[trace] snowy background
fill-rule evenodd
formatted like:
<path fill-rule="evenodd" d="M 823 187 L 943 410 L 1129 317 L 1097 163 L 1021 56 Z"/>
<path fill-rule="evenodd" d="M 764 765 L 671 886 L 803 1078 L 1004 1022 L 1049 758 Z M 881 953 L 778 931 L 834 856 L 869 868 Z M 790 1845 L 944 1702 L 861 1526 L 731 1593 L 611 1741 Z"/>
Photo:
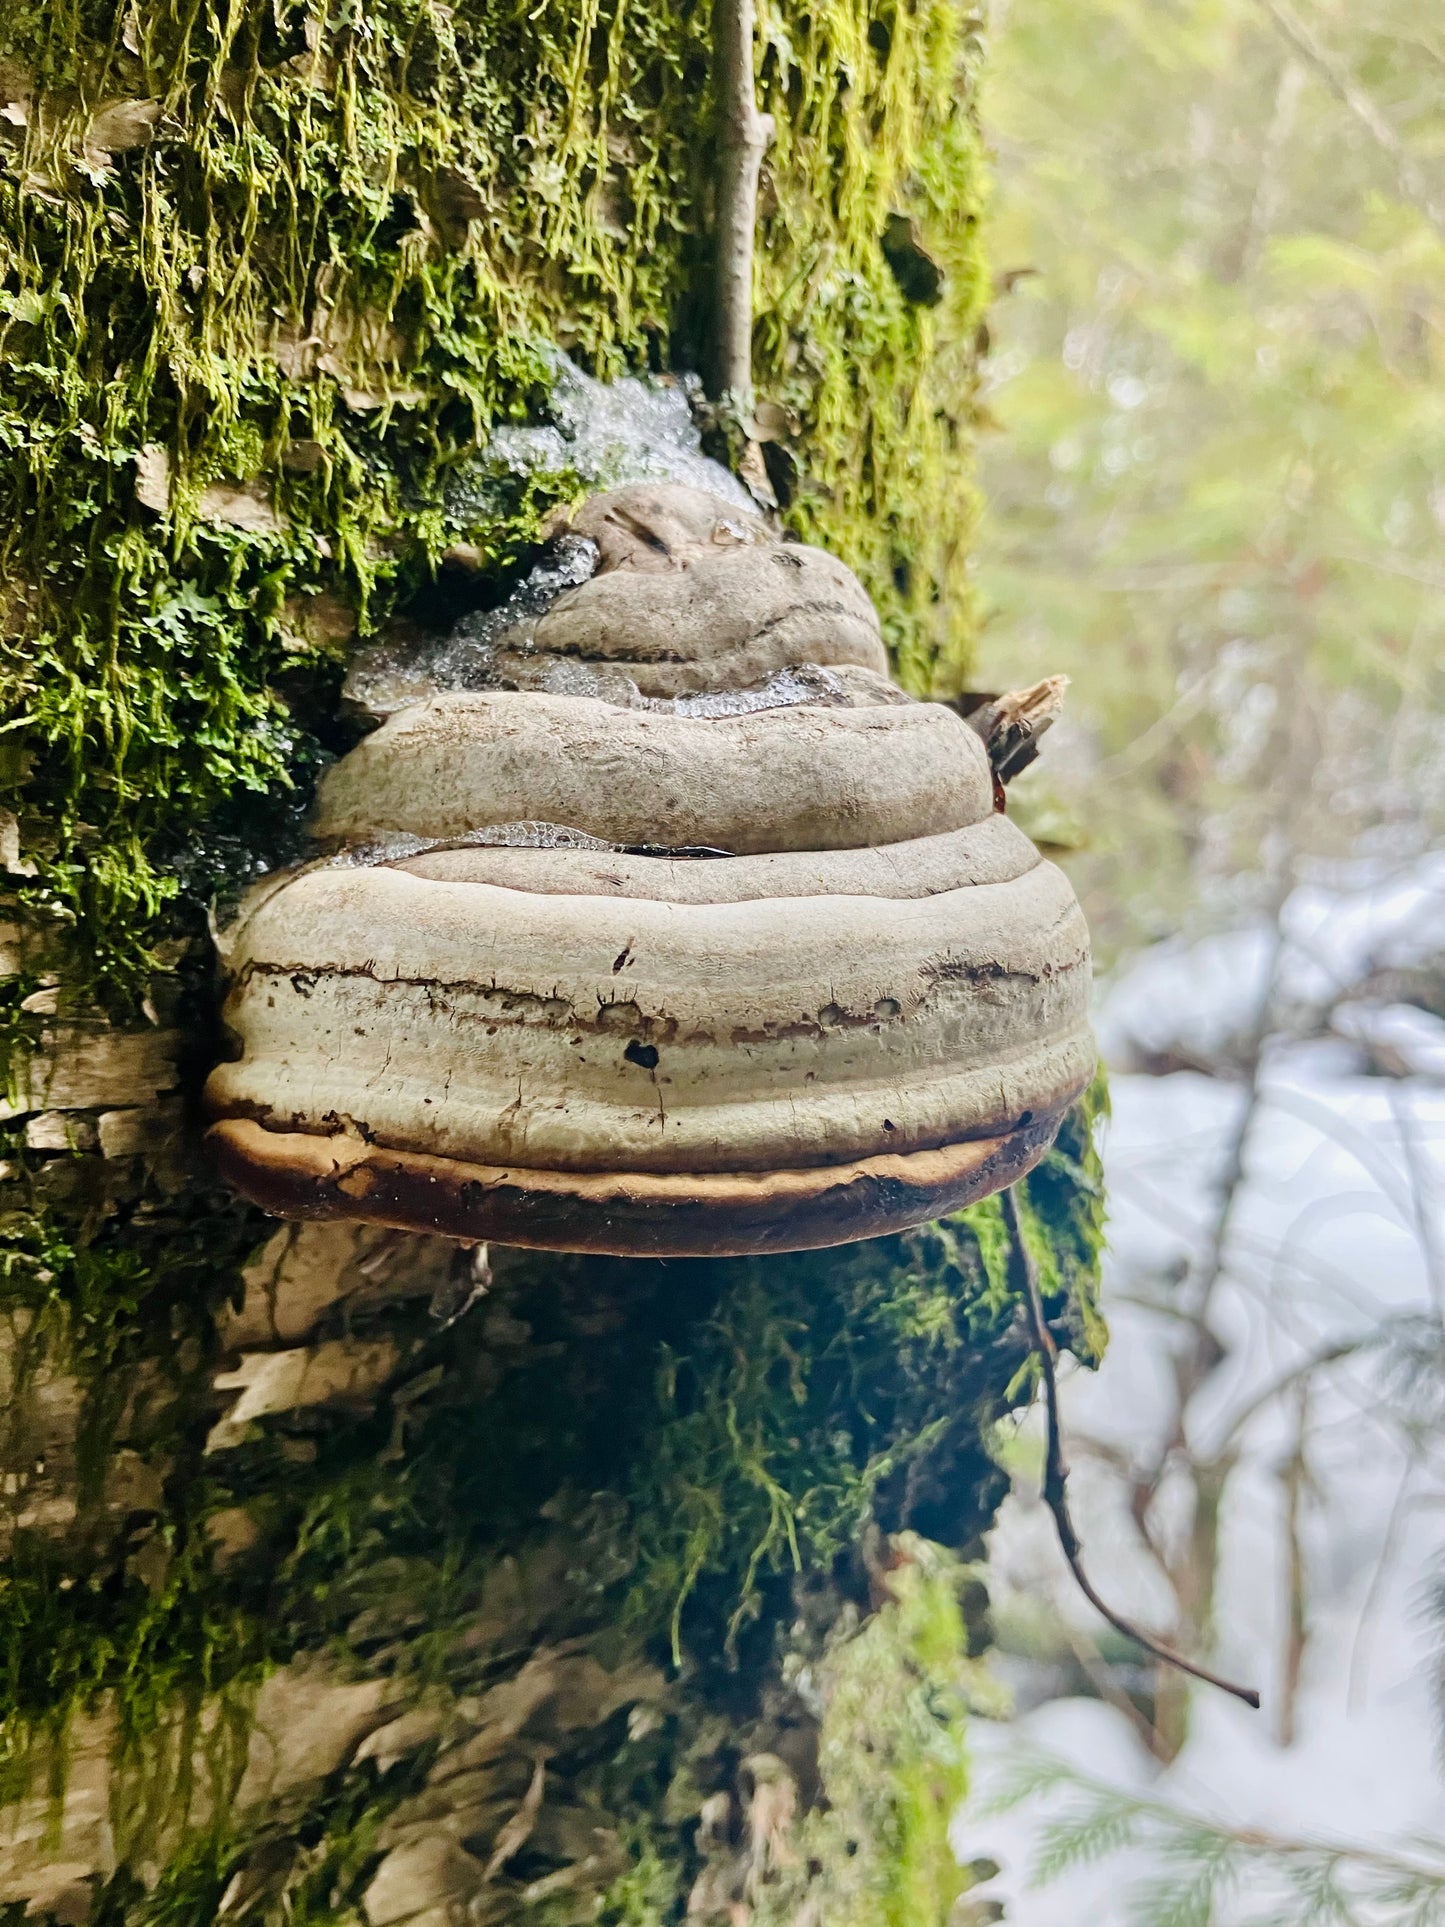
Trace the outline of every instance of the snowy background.
<path fill-rule="evenodd" d="M 1073 1692 L 1037 1654 L 1002 1663 L 1024 1708 L 1009 1727 L 975 1726 L 978 1775 L 985 1794 L 1037 1748 L 1112 1786 L 1167 1802 L 1233 1829 L 1414 1851 L 1414 1837 L 1445 1834 L 1435 1670 L 1443 1629 L 1429 1609 L 1433 1587 L 1445 1580 L 1445 1449 L 1434 1408 L 1445 1396 L 1428 1351 L 1445 1292 L 1445 1022 L 1394 993 L 1445 969 L 1445 858 L 1433 856 L 1400 869 L 1356 869 L 1295 889 L 1275 925 L 1154 947 L 1103 991 L 1097 1029 L 1115 1069 L 1105 1145 L 1110 1215 L 1104 1298 L 1113 1337 L 1102 1371 L 1071 1374 L 1064 1391 L 1074 1504 L 1095 1582 L 1118 1607 L 1167 1632 L 1173 1601 L 1128 1519 L 1121 1468 L 1152 1459 L 1178 1415 L 1171 1364 L 1182 1339 L 1169 1312 L 1152 1308 L 1211 1244 L 1250 1095 L 1248 1039 L 1266 1030 L 1210 1317 L 1224 1355 L 1187 1411 L 1175 1458 L 1209 1462 L 1228 1446 L 1238 1458 L 1224 1485 L 1213 1664 L 1264 1692 L 1259 1714 L 1205 1688 L 1192 1691 L 1187 1739 L 1175 1759 L 1161 1766 L 1123 1710 Z M 991 1887 L 1022 1927 L 1129 1920 L 1131 1875 L 1152 1871 L 1145 1848 L 1070 1870 L 1062 1885 L 1031 1887 L 1028 1872 L 1057 1797 L 962 1823 L 959 1846 L 1003 1863 Z M 1043 1508 L 1030 1498 L 1036 1450 L 995 1534 L 990 1561 L 1002 1629 L 1049 1601 L 1085 1645 L 1103 1630 L 1071 1586 Z M 1301 1386 L 1308 1385 L 1298 1535 L 1304 1566 L 1304 1651 L 1289 1743 L 1280 1728 L 1291 1632 L 1287 1470 L 1297 1448 Z M 1130 1070 L 1129 1065 L 1214 1064 L 1222 1069 Z M 1170 1531 L 1168 1477 L 1158 1500 Z"/>

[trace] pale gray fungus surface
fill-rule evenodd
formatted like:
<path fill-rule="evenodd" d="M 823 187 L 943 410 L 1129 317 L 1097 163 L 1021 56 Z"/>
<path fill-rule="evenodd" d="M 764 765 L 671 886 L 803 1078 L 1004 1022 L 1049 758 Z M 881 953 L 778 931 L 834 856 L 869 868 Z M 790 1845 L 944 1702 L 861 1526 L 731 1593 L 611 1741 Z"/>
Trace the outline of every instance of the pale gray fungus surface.
<path fill-rule="evenodd" d="M 994 774 L 981 738 L 948 707 L 913 701 L 890 682 L 875 613 L 857 580 L 831 555 L 784 542 L 734 502 L 675 482 L 631 485 L 586 501 L 554 551 L 569 580 L 531 585 L 424 666 L 392 664 L 391 697 L 414 670 L 413 697 L 377 703 L 387 720 L 326 775 L 315 810 L 316 861 L 259 887 L 224 940 L 231 985 L 224 1014 L 238 1051 L 207 1084 L 217 1156 L 237 1188 L 280 1215 L 351 1217 L 524 1245 L 658 1256 L 773 1251 L 845 1242 L 914 1224 L 1010 1183 L 1038 1160 L 1092 1071 L 1087 930 L 1069 885 L 995 806 Z"/>

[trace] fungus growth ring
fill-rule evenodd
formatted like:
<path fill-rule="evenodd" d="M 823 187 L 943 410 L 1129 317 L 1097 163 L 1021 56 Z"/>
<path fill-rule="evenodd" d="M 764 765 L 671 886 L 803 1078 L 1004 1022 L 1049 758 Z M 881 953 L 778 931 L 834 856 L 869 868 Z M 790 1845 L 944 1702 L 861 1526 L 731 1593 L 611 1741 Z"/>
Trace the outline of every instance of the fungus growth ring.
<path fill-rule="evenodd" d="M 524 1246 L 623 1254 L 722 1255 L 835 1245 L 904 1228 L 1011 1184 L 1038 1161 L 1091 1072 L 1088 932 L 1071 887 L 995 805 L 994 773 L 982 738 L 948 706 L 914 701 L 890 682 L 876 615 L 857 578 L 826 552 L 786 542 L 720 499 L 671 484 L 627 487 L 584 504 L 566 539 L 595 547 L 595 569 L 543 606 L 522 598 L 514 622 L 494 621 L 447 686 L 424 694 L 381 653 L 359 663 L 352 684 L 385 720 L 323 779 L 313 824 L 319 858 L 255 890 L 226 938 L 226 1022 L 238 1052 L 207 1083 L 211 1140 L 225 1176 L 245 1195 L 279 1216 L 350 1218 Z"/>

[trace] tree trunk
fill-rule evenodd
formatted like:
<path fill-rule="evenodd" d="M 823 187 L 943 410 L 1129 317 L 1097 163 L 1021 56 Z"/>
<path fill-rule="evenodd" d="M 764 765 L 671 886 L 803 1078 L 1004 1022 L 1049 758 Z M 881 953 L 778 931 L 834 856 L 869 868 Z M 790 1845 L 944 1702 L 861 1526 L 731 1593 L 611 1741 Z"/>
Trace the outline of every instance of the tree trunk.
<path fill-rule="evenodd" d="M 11 0 L 0 23 L 0 637 L 6 686 L 0 1003 L 9 1077 L 0 1181 L 5 1419 L 0 1514 L 0 1899 L 61 1920 L 485 1922 L 943 1921 L 961 1884 L 945 1830 L 962 1783 L 958 1725 L 983 1599 L 963 1570 L 1004 1489 L 984 1444 L 1028 1353 L 992 1202 L 937 1227 L 836 1252 L 759 1262 L 630 1263 L 481 1250 L 366 1227 L 272 1224 L 222 1194 L 196 1153 L 195 1089 L 218 1051 L 208 919 L 245 881 L 293 854 L 314 774 L 354 738 L 338 689 L 356 635 L 436 628 L 494 595 L 580 480 L 567 464 L 521 474 L 486 454 L 493 425 L 545 414 L 559 347 L 597 374 L 697 367 L 711 354 L 713 65 L 706 9 L 678 0 L 315 1 Z M 949 694 L 968 661 L 969 423 L 980 288 L 973 42 L 955 0 L 766 6 L 759 90 L 776 128 L 761 191 L 753 383 L 769 410 L 769 470 L 793 527 L 843 554 L 874 592 L 906 683 Z M 1084 1112 L 1027 1191 L 1056 1259 L 1046 1284 L 1061 1340 L 1090 1353 L 1098 1205 Z M 943 271 L 943 299 L 912 305 L 879 244 L 901 214 Z"/>

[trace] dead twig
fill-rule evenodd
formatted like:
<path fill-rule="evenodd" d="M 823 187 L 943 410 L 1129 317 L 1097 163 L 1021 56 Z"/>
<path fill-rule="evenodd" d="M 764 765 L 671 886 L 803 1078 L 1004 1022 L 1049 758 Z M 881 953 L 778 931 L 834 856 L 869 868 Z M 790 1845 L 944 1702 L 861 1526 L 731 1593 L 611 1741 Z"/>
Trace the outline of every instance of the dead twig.
<path fill-rule="evenodd" d="M 1296 1420 L 1294 1445 L 1281 1475 L 1285 1501 L 1285 1632 L 1279 1672 L 1280 1686 L 1277 1707 L 1276 1743 L 1282 1747 L 1292 1746 L 1297 1736 L 1298 1701 L 1308 1636 L 1306 1568 L 1303 1539 L 1304 1504 L 1313 1489 L 1308 1449 L 1312 1383 L 1306 1377 L 1296 1386 Z"/>
<path fill-rule="evenodd" d="M 714 36 L 720 128 L 716 221 L 716 293 L 714 387 L 717 400 L 729 404 L 748 437 L 752 436 L 752 354 L 754 238 L 761 163 L 772 131 L 772 121 L 757 108 L 754 69 L 754 0 L 714 0 Z"/>
<path fill-rule="evenodd" d="M 1258 1690 L 1233 1683 L 1195 1663 L 1160 1642 L 1106 1604 L 1090 1582 L 1082 1563 L 1082 1546 L 1071 1517 L 1067 1496 L 1068 1470 L 1064 1455 L 1057 1378 L 1058 1350 L 1046 1320 L 1036 1266 L 1025 1240 L 1017 1200 L 1012 1189 L 1002 1192 L 1003 1211 L 1010 1234 L 1010 1270 L 1026 1304 L 1044 1383 L 1048 1434 L 1043 1499 L 1053 1518 L 1060 1546 L 1075 1581 L 1083 1595 L 1109 1625 L 1163 1663 L 1222 1690 L 1257 1710 L 1261 1704 Z"/>

